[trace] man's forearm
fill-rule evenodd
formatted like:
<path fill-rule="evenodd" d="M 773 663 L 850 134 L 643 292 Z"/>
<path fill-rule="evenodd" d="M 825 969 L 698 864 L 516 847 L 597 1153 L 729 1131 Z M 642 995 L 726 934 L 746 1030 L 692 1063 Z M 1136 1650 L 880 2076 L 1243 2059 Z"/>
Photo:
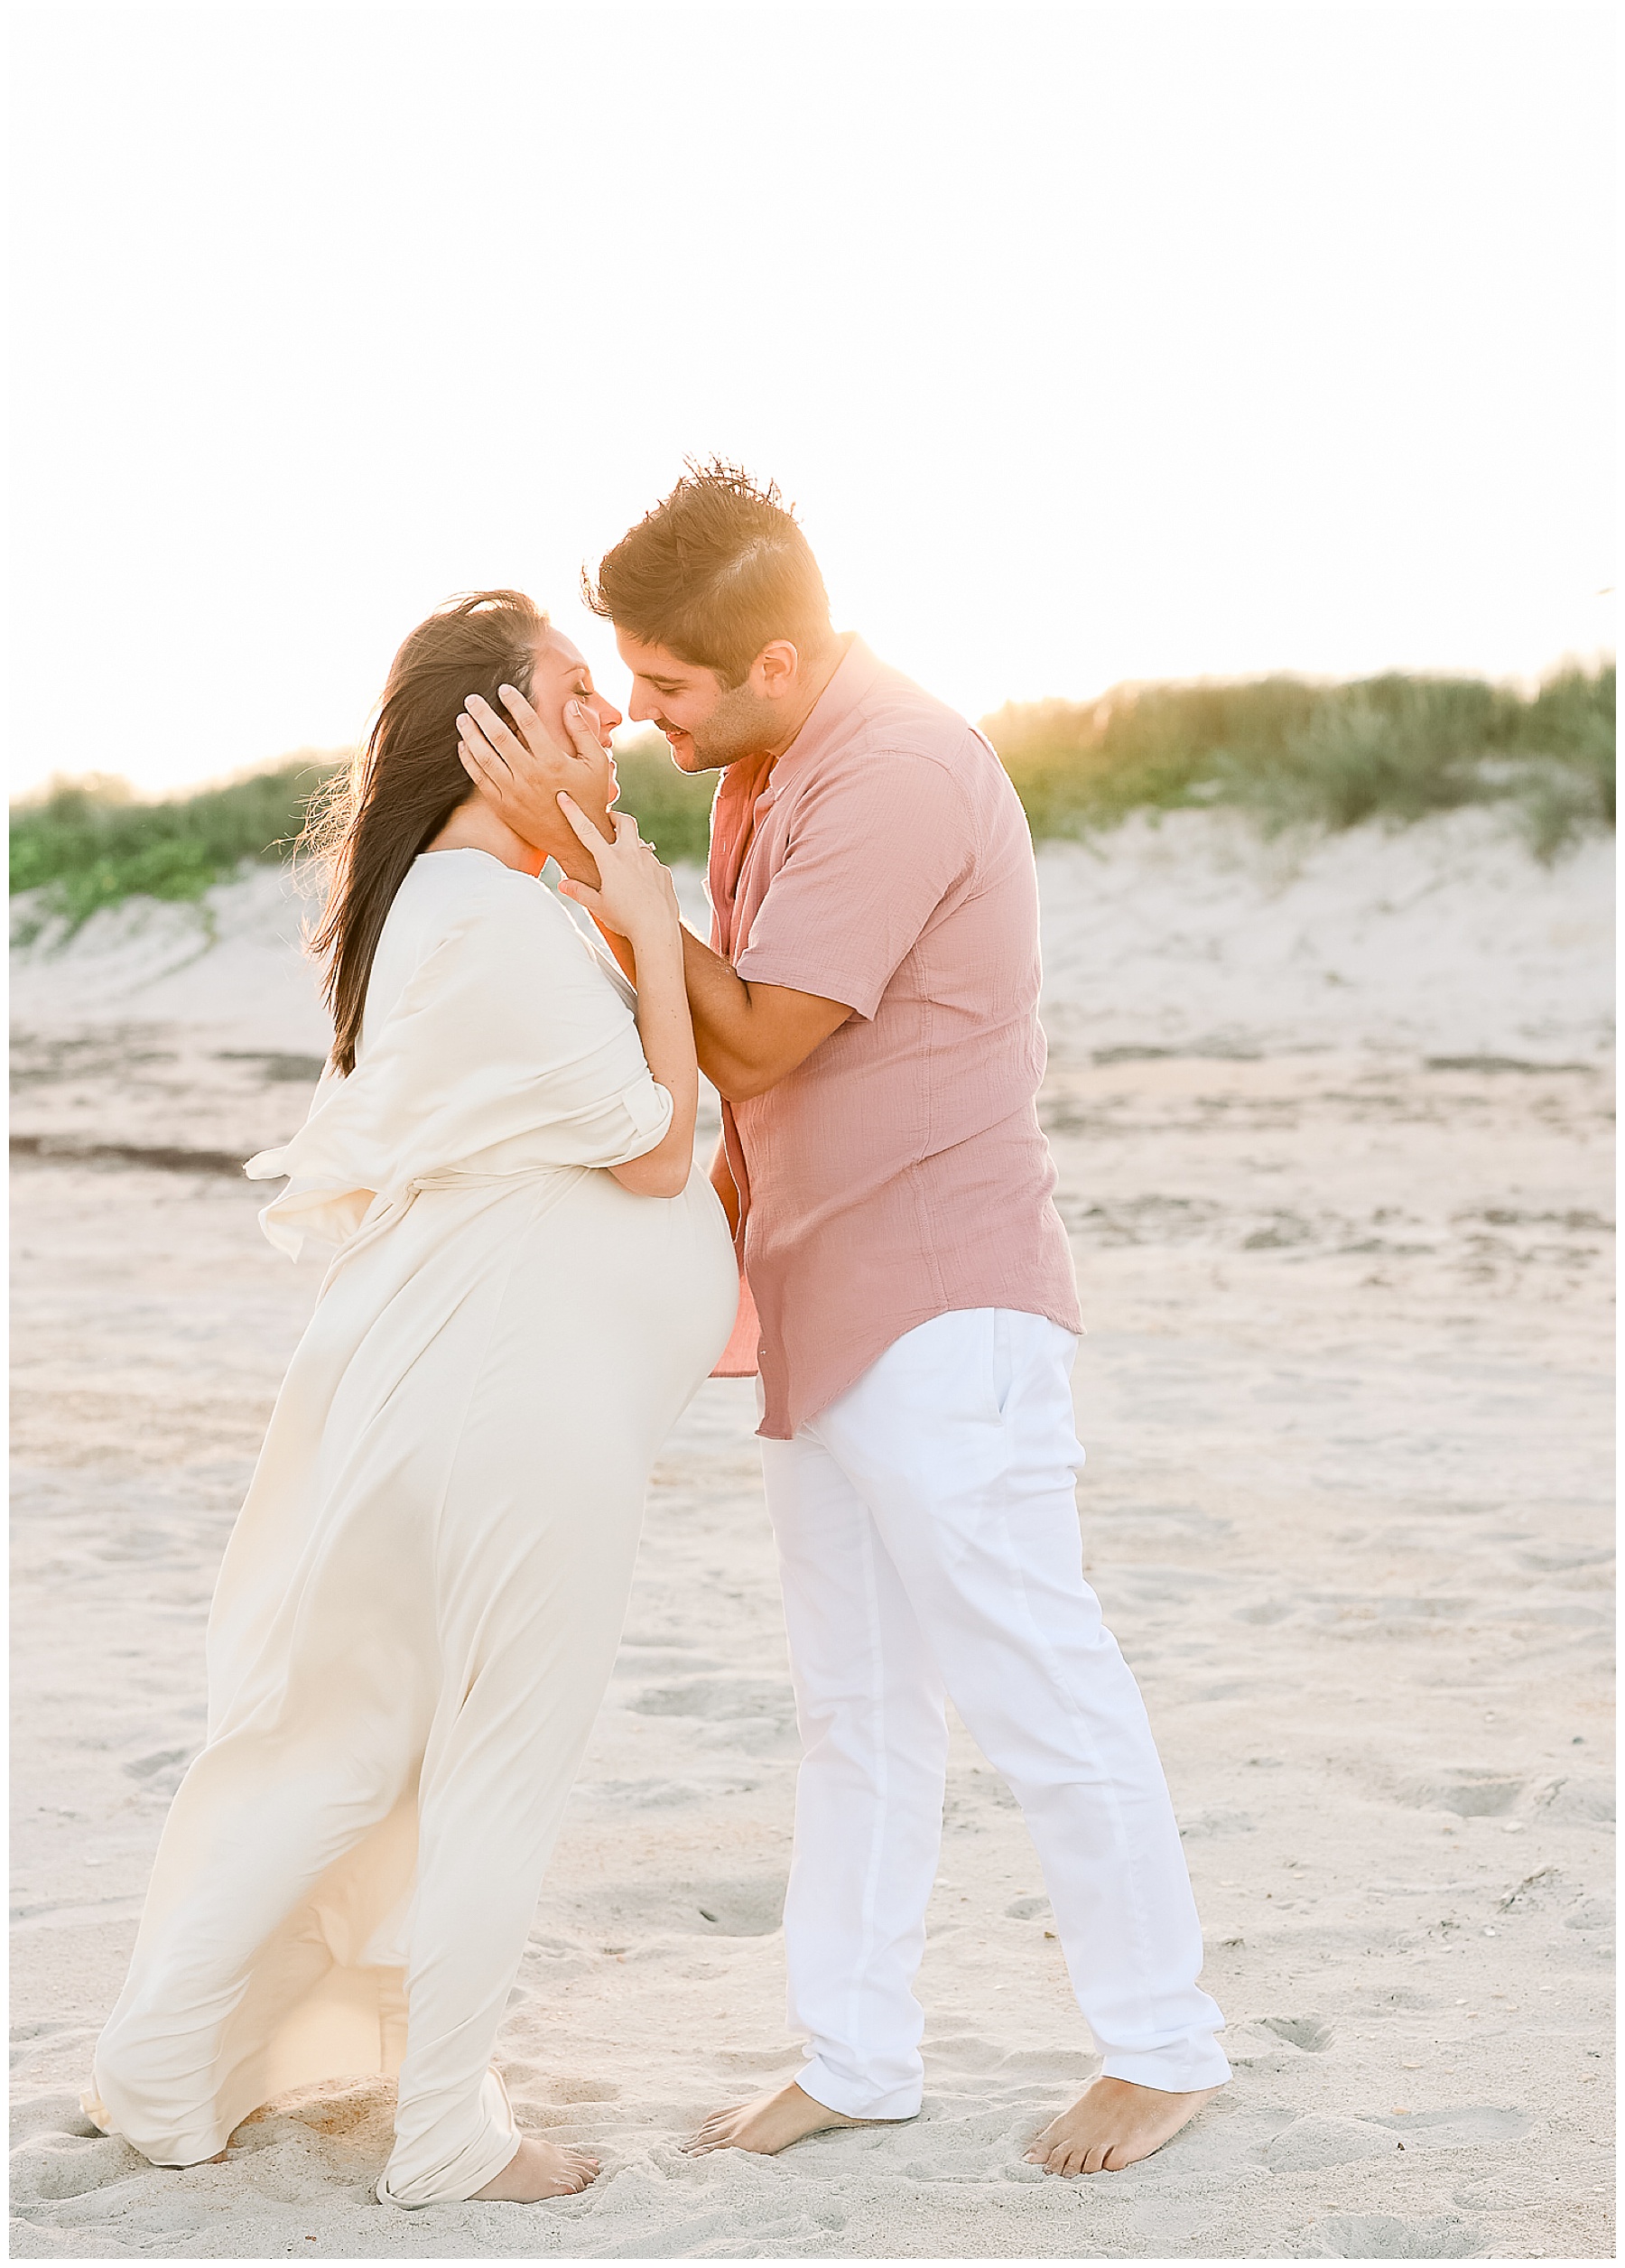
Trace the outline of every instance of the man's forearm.
<path fill-rule="evenodd" d="M 748 1021 L 750 1008 L 748 989 L 726 960 L 707 946 L 685 925 L 682 934 L 684 971 L 700 1067 L 726 1100 L 736 1100 L 755 1089 L 750 1077 L 754 1067 L 748 1060 Z"/>
<path fill-rule="evenodd" d="M 730 964 L 683 929 L 684 972 L 700 1065 L 726 1101 L 736 1103 L 766 1092 L 799 1066 L 853 1012 L 843 1003 L 788 987 L 742 981 Z"/>

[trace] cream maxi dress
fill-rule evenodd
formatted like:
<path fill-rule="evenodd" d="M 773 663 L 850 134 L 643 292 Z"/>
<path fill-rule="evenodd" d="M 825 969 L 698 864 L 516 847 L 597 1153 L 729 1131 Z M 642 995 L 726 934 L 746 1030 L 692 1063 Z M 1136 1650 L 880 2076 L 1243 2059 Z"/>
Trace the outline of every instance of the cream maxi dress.
<path fill-rule="evenodd" d="M 702 1171 L 671 1202 L 629 1194 L 605 1171 L 656 1146 L 673 1106 L 645 1064 L 625 981 L 544 888 L 477 850 L 420 856 L 380 938 L 355 1074 L 325 1078 L 301 1133 L 248 1166 L 255 1178 L 292 1177 L 261 1217 L 271 1241 L 295 1254 L 308 1234 L 339 1246 L 284 1385 L 220 1575 L 208 1635 L 209 1734 L 167 1818 L 127 1984 L 97 2049 L 89 2115 L 160 2164 L 188 2165 L 215 2155 L 246 2114 L 283 2090 L 340 2076 L 399 2073 L 395 2143 L 378 2194 L 404 2207 L 468 2198 L 504 2169 L 520 2139 L 490 2056 L 562 1812 L 612 1665 L 627 1597 L 647 1476 L 663 1437 L 728 1340 L 738 1282 L 724 1213 Z"/>

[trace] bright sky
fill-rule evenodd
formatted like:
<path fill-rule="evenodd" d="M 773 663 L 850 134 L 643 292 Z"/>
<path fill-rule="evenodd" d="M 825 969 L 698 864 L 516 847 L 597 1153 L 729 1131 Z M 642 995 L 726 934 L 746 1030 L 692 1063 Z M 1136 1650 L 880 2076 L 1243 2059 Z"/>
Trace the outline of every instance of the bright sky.
<path fill-rule="evenodd" d="M 1519 675 L 1610 643 L 1611 17 L 1607 9 L 1537 6 L 240 6 L 14 9 L 17 189 L 14 789 L 56 771 L 117 770 L 150 790 L 358 737 L 400 637 L 442 597 L 479 585 L 525 586 L 585 648 L 612 698 L 626 689 L 608 633 L 579 606 L 576 577 L 673 483 L 685 454 L 722 452 L 781 482 L 823 564 L 839 622 L 974 717 L 1008 698 L 1093 695 L 1123 677 L 1433 666 Z"/>

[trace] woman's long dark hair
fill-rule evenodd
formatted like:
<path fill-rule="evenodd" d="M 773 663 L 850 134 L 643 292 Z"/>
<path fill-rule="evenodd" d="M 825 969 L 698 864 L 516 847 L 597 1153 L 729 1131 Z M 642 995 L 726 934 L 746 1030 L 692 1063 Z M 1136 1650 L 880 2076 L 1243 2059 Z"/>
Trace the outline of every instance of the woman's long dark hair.
<path fill-rule="evenodd" d="M 418 855 L 475 790 L 460 760 L 457 719 L 469 693 L 479 692 L 504 716 L 497 689 L 505 683 L 529 695 L 536 646 L 550 627 L 547 616 L 519 591 L 495 589 L 447 603 L 409 634 L 395 656 L 366 747 L 311 806 L 300 846 L 330 866 L 324 918 L 311 942 L 311 951 L 327 963 L 321 991 L 335 1023 L 331 1062 L 346 1075 L 353 1072 L 368 981 L 379 937 L 397 891 Z"/>

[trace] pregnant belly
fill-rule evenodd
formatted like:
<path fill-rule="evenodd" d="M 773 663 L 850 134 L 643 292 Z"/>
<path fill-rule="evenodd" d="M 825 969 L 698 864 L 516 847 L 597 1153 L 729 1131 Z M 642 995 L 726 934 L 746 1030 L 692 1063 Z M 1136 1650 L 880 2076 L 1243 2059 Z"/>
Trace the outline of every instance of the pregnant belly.
<path fill-rule="evenodd" d="M 686 1379 L 685 1399 L 726 1343 L 737 1306 L 738 1279 L 725 1215 L 705 1174 L 698 1167 L 683 1194 L 669 1201 L 634 1195 L 602 1169 L 425 1188 L 397 1216 L 361 1237 L 332 1270 L 307 1335 L 307 1354 L 340 1370 L 385 1311 L 448 1315 L 488 1287 L 504 1299 L 564 1324 L 577 1356 L 590 1362 L 617 1349 L 634 1369 L 673 1381 Z"/>
<path fill-rule="evenodd" d="M 738 1306 L 738 1277 L 732 1242 L 721 1204 L 703 1169 L 697 1165 L 684 1192 L 670 1201 L 634 1195 L 602 1170 L 584 1175 L 563 1204 L 551 1208 L 536 1224 L 539 1244 L 575 1306 L 635 1340 L 651 1336 L 662 1342 L 666 1360 L 692 1365 L 697 1381 L 708 1372 L 728 1340 Z"/>

